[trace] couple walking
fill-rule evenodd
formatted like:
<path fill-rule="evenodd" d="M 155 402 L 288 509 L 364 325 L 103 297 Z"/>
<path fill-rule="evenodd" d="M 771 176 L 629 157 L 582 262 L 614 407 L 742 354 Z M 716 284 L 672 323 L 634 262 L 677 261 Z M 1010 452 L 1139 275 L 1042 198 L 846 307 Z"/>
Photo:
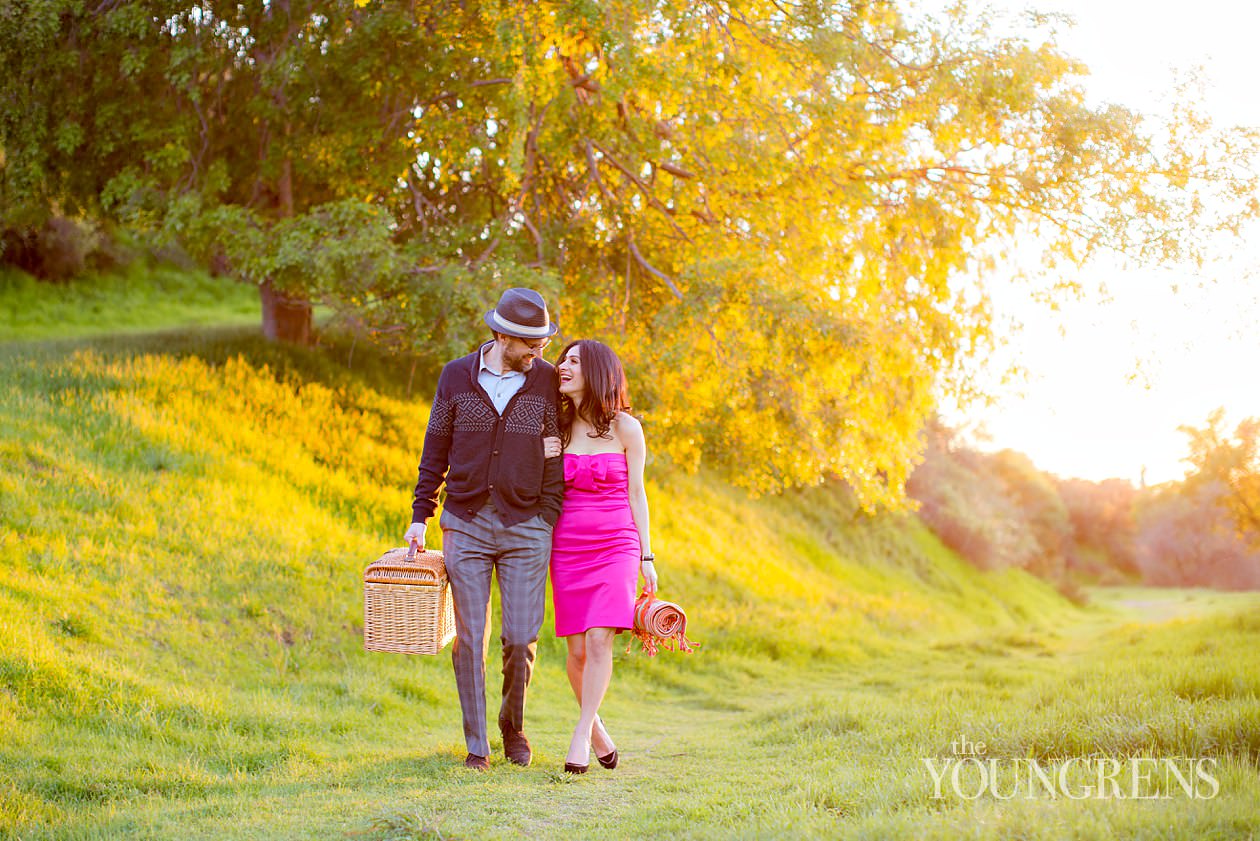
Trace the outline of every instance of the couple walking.
<path fill-rule="evenodd" d="M 603 767 L 617 767 L 618 750 L 597 714 L 611 679 L 613 638 L 618 629 L 632 629 L 635 588 L 641 573 L 647 590 L 655 591 L 657 578 L 650 549 L 648 508 L 643 479 L 646 450 L 641 424 L 629 414 L 625 375 L 616 354 L 599 342 L 584 339 L 567 345 L 554 367 L 540 356 L 559 327 L 550 321 L 544 299 L 532 289 L 509 289 L 485 318 L 493 337 L 472 354 L 448 363 L 441 372 L 424 442 L 407 541 L 423 546 L 427 521 L 436 511 L 439 490 L 445 481 L 446 498 L 440 522 L 456 620 L 453 662 L 468 753 L 464 765 L 480 771 L 489 767 L 484 664 L 489 645 L 491 576 L 498 575 L 502 620 L 503 688 L 498 721 L 507 760 L 528 766 L 533 754 L 523 730 L 523 714 L 544 612 L 547 573 L 550 560 L 556 631 L 568 644 L 566 671 L 581 712 L 566 756 L 565 771 L 584 774 L 593 751 Z"/>

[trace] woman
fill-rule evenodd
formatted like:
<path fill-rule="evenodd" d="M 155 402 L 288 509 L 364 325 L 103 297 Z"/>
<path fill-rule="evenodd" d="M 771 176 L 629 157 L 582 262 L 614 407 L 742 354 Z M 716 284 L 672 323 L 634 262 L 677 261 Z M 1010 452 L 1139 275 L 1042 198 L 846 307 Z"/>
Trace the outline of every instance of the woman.
<path fill-rule="evenodd" d="M 556 363 L 560 395 L 560 420 L 566 485 L 563 512 L 554 529 L 551 566 L 556 632 L 568 643 L 567 673 L 581 711 L 566 757 L 565 772 L 586 773 L 593 748 L 602 767 L 616 768 L 618 752 L 597 714 L 611 679 L 613 638 L 618 631 L 632 629 L 636 584 L 642 572 L 645 591 L 656 592 L 657 580 L 650 543 L 648 507 L 643 478 L 646 449 L 641 423 L 629 413 L 626 381 L 620 361 L 609 347 L 592 339 L 569 343 Z"/>

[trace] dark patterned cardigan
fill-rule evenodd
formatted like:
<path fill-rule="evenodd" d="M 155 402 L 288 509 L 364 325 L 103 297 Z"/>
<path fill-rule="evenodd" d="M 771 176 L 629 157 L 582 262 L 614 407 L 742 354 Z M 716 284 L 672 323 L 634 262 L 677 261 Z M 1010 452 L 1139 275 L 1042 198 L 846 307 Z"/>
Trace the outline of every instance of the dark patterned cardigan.
<path fill-rule="evenodd" d="M 434 514 L 443 480 L 446 486 L 445 511 L 469 521 L 490 497 L 505 525 L 514 525 L 538 514 L 553 527 L 560 515 L 564 486 L 562 458 L 544 459 L 542 437 L 559 435 L 557 412 L 557 379 L 554 367 L 541 359 L 535 360 L 519 391 L 513 396 L 500 417 L 486 392 L 477 381 L 479 350 L 446 364 L 440 375 L 426 433 L 414 495 L 412 522 L 424 522 Z"/>

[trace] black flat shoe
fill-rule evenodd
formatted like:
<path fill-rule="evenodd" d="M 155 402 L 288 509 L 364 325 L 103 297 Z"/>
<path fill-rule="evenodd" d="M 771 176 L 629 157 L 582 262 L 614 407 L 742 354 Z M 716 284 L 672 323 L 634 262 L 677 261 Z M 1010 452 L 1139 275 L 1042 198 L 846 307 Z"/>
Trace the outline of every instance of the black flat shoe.
<path fill-rule="evenodd" d="M 583 774 L 587 773 L 589 765 L 587 764 L 579 764 L 566 762 L 564 766 L 564 772 L 572 774 Z"/>

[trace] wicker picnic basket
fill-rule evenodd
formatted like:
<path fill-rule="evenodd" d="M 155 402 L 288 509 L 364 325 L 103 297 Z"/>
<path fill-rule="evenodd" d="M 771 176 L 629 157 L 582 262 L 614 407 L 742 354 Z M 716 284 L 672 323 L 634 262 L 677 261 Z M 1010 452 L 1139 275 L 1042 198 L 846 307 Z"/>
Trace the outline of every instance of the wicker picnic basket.
<path fill-rule="evenodd" d="M 431 655 L 439 653 L 455 636 L 454 610 L 442 552 L 436 551 L 420 551 L 398 548 L 389 551 L 367 568 L 364 574 L 364 647 L 370 651 Z"/>

